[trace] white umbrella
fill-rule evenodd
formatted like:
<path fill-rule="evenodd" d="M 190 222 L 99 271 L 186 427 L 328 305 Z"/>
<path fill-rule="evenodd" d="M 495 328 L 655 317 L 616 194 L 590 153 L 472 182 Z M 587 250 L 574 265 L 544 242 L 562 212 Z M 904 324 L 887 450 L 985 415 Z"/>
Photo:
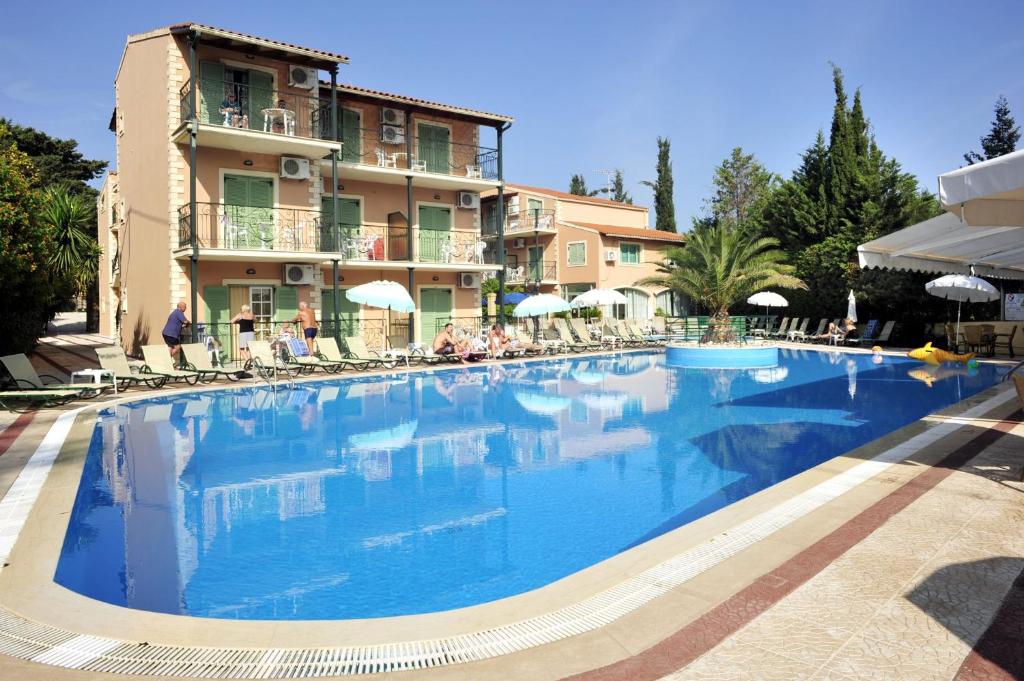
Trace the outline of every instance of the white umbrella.
<path fill-rule="evenodd" d="M 848 300 L 848 306 L 847 317 L 853 322 L 857 322 L 856 305 L 856 301 L 854 293 L 851 288 Z"/>
<path fill-rule="evenodd" d="M 776 366 L 756 369 L 751 372 L 751 376 L 754 381 L 760 384 L 772 384 L 780 382 L 784 380 L 788 377 L 788 367 L 784 366 Z"/>
<path fill-rule="evenodd" d="M 782 295 L 768 291 L 762 291 L 749 297 L 746 302 L 752 305 L 766 307 L 766 330 L 770 331 L 767 327 L 768 307 L 788 307 L 788 302 Z"/>
<path fill-rule="evenodd" d="M 613 412 L 619 410 L 625 405 L 629 398 L 628 394 L 619 392 L 617 393 L 591 393 L 587 392 L 580 396 L 579 400 L 591 409 L 604 412 Z"/>
<path fill-rule="evenodd" d="M 539 415 L 552 416 L 562 411 L 570 406 L 571 402 L 570 398 L 558 395 L 551 395 L 540 393 L 522 391 L 518 391 L 514 393 L 515 400 L 526 410 Z"/>
<path fill-rule="evenodd" d="M 962 302 L 988 302 L 998 299 L 1000 295 L 997 289 L 985 280 L 978 277 L 959 274 L 950 274 L 929 282 L 925 286 L 928 293 L 935 296 L 949 300 L 956 300 L 958 304 L 956 331 L 954 338 L 954 343 L 959 342 L 960 310 Z"/>
<path fill-rule="evenodd" d="M 620 292 L 613 289 L 604 289 L 597 288 L 589 290 L 573 299 L 569 306 L 573 308 L 593 307 L 622 304 L 627 304 L 628 300 L 626 296 Z"/>
<path fill-rule="evenodd" d="M 415 305 L 408 291 L 399 283 L 387 280 L 380 280 L 353 287 L 346 291 L 346 297 L 350 301 L 375 307 L 409 313 L 415 312 Z"/>
<path fill-rule="evenodd" d="M 538 294 L 530 297 L 520 303 L 514 308 L 513 313 L 514 317 L 527 317 L 543 315 L 551 313 L 566 311 L 570 309 L 569 303 L 560 297 L 550 294 Z"/>
<path fill-rule="evenodd" d="M 360 450 L 388 450 L 401 449 L 411 444 L 418 424 L 416 419 L 410 421 L 391 428 L 349 435 L 349 442 L 353 449 Z"/>
<path fill-rule="evenodd" d="M 596 385 L 601 384 L 604 380 L 604 373 L 595 371 L 586 371 L 578 370 L 572 372 L 571 377 L 578 382 L 585 385 Z"/>

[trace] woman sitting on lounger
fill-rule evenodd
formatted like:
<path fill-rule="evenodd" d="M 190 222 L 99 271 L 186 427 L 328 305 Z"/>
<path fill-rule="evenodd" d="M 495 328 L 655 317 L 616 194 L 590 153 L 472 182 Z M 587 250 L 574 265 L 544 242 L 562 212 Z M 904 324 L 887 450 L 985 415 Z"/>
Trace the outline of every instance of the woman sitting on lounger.
<path fill-rule="evenodd" d="M 504 356 L 505 352 L 509 349 L 511 342 L 506 336 L 502 325 L 495 323 L 492 326 L 488 334 L 487 347 L 490 348 L 492 356 L 496 358 Z"/>

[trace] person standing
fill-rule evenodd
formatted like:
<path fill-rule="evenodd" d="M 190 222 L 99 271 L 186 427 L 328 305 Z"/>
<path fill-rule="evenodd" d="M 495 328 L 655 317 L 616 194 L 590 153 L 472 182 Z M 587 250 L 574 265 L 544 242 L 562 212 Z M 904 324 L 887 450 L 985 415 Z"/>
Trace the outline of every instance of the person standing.
<path fill-rule="evenodd" d="M 249 305 L 242 305 L 240 311 L 230 322 L 239 326 L 239 352 L 241 357 L 248 363 L 251 359 L 249 348 L 249 342 L 255 339 L 254 328 L 254 316 Z"/>
<path fill-rule="evenodd" d="M 318 325 L 316 319 L 314 310 L 305 302 L 300 302 L 298 314 L 291 322 L 298 322 L 302 330 L 305 341 L 311 355 L 315 354 L 315 341 L 318 331 Z"/>
<path fill-rule="evenodd" d="M 187 308 L 185 301 L 179 301 L 176 307 L 170 314 L 162 331 L 162 335 L 172 358 L 177 358 L 181 344 L 180 340 L 182 329 L 191 324 L 185 316 L 185 311 Z"/>

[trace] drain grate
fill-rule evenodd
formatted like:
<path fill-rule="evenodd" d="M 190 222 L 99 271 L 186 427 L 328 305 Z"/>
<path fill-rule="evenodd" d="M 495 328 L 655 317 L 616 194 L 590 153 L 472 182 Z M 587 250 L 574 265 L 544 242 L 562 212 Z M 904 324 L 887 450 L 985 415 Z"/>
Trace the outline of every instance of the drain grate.
<path fill-rule="evenodd" d="M 954 420 L 937 425 L 874 458 L 861 463 L 716 536 L 606 590 L 577 603 L 539 616 L 479 632 L 437 639 L 368 646 L 304 649 L 253 649 L 158 646 L 79 634 L 26 620 L 0 607 L 0 654 L 61 667 L 98 672 L 202 678 L 314 678 L 417 670 L 484 660 L 558 641 L 600 628 L 668 592 L 818 508 L 907 457 L 912 452 L 934 443 L 960 427 L 964 419 L 979 416 L 1014 397 L 1011 391 L 1005 391 L 968 410 Z M 55 457 L 49 433 L 25 469 L 39 487 Z M 43 463 L 32 461 L 42 453 Z M 0 501 L 0 511 L 9 500 Z"/>

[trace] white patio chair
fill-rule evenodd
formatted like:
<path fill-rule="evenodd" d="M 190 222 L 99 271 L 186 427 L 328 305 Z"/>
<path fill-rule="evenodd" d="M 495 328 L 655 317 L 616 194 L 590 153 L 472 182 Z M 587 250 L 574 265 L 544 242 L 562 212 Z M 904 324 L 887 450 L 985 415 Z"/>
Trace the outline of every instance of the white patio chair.
<path fill-rule="evenodd" d="M 378 167 L 389 168 L 393 168 L 397 169 L 397 158 L 395 154 L 391 153 L 392 154 L 387 153 L 380 149 L 376 149 L 376 153 L 377 163 Z"/>
<path fill-rule="evenodd" d="M 467 178 L 474 179 L 482 179 L 482 169 L 480 165 L 468 164 L 470 165 L 466 165 L 466 174 Z"/>

